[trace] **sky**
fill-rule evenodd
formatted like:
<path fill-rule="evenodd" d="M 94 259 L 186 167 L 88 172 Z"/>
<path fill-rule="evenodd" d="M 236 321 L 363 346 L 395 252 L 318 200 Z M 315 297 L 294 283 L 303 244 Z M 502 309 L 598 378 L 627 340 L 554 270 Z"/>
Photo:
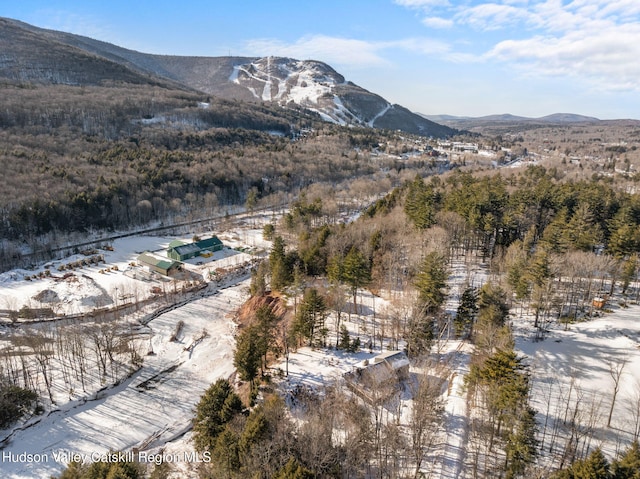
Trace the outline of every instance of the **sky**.
<path fill-rule="evenodd" d="M 0 16 L 21 20 L 32 25 L 84 35 L 145 53 L 208 56 L 283 56 L 324 61 L 354 83 L 410 110 L 429 115 L 480 116 L 507 113 L 538 118 L 553 113 L 574 113 L 606 119 L 640 118 L 640 0 L 294 0 L 152 0 L 111 0 L 107 2 L 59 0 L 0 1 Z"/>

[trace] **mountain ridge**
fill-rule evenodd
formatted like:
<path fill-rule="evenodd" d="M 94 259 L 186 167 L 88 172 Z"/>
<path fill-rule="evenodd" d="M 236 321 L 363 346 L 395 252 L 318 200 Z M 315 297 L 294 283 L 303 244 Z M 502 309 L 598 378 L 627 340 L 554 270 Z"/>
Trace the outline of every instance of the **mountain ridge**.
<path fill-rule="evenodd" d="M 597 123 L 603 121 L 598 118 L 594 117 L 570 113 L 556 113 L 540 117 L 526 117 L 506 113 L 502 114 L 487 115 L 478 117 L 449 115 L 445 114 L 435 115 L 431 115 L 419 114 L 422 116 L 436 122 L 448 125 L 454 125 L 459 128 L 466 124 L 469 127 L 491 123 L 495 124 L 502 123 L 509 123 L 532 124 L 538 123 L 551 124 L 567 124 L 590 123 Z"/>
<path fill-rule="evenodd" d="M 348 81 L 328 64 L 313 60 L 301 60 L 279 57 L 210 57 L 147 54 L 79 35 L 41 28 L 8 18 L 0 18 L 0 48 L 6 61 L 0 60 L 0 76 L 17 81 L 35 81 L 75 85 L 90 84 L 100 85 L 112 81 L 158 84 L 193 90 L 227 99 L 249 102 L 272 102 L 284 107 L 296 105 L 317 113 L 324 120 L 343 125 L 392 129 L 425 136 L 444 137 L 452 136 L 457 130 L 437 123 L 412 112 Z"/>

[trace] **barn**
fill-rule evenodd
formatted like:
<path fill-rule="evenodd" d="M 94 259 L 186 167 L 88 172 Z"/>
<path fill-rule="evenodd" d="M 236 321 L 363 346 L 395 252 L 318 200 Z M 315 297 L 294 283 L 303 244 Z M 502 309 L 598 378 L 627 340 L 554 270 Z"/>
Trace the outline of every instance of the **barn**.
<path fill-rule="evenodd" d="M 191 243 L 187 243 L 177 240 L 171 242 L 168 247 L 167 252 L 168 257 L 178 261 L 182 261 L 199 256 L 207 256 L 208 253 L 212 253 L 223 249 L 223 243 L 215 235 L 213 237 Z"/>
<path fill-rule="evenodd" d="M 173 272 L 179 271 L 181 268 L 180 264 L 175 261 L 165 259 L 155 256 L 148 252 L 140 254 L 137 258 L 138 265 L 145 266 L 150 270 L 169 277 Z"/>

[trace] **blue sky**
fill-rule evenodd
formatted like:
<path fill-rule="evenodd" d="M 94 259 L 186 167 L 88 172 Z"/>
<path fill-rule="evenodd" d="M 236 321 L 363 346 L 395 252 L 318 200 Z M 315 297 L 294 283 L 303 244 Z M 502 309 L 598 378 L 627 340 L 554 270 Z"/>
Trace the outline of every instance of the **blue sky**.
<path fill-rule="evenodd" d="M 228 55 L 251 56 L 273 55 L 325 61 L 358 85 L 420 113 L 477 116 L 504 113 L 536 117 L 562 111 L 605 118 L 640 118 L 640 0 L 315 0 L 197 0 L 193 1 L 139 0 L 98 2 L 90 1 L 19 0 L 0 4 L 0 16 L 18 19 L 37 26 L 76 33 L 148 53 L 212 56 Z"/>

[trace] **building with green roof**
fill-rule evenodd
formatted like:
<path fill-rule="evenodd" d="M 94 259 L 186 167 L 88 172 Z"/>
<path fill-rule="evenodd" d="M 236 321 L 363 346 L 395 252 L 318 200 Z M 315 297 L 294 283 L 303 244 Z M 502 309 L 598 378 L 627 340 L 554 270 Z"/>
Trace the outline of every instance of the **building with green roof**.
<path fill-rule="evenodd" d="M 148 267 L 152 271 L 156 272 L 165 276 L 170 276 L 172 272 L 178 271 L 182 268 L 178 262 L 171 260 L 167 260 L 153 255 L 148 252 L 146 252 L 139 255 L 137 259 L 138 264 Z"/>
<path fill-rule="evenodd" d="M 215 236 L 191 243 L 187 243 L 177 240 L 171 242 L 168 247 L 167 253 L 168 257 L 178 261 L 182 261 L 199 256 L 208 251 L 212 253 L 223 249 L 223 243 Z"/>

